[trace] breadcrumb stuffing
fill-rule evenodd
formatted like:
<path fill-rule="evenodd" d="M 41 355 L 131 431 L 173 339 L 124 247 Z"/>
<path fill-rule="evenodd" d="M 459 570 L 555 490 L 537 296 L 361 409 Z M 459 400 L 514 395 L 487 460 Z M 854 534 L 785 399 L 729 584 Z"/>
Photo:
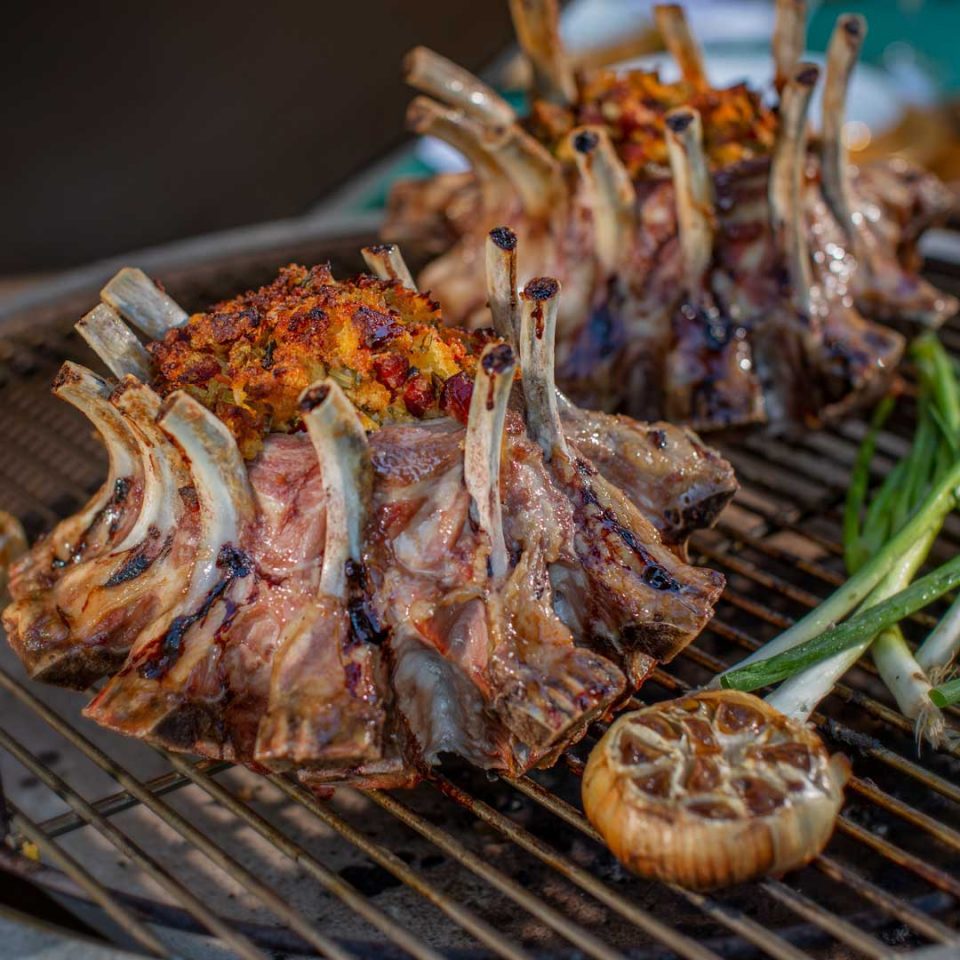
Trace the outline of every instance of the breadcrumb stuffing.
<path fill-rule="evenodd" d="M 676 107 L 689 106 L 701 112 L 705 151 L 712 166 L 716 168 L 769 154 L 774 144 L 776 115 L 762 103 L 761 96 L 742 83 L 726 89 L 697 90 L 684 82 L 663 83 L 656 71 L 598 69 L 580 78 L 578 102 L 570 109 L 539 101 L 534 101 L 529 121 L 532 131 L 542 142 L 555 144 L 558 154 L 563 154 L 566 134 L 577 125 L 605 125 L 627 170 L 634 179 L 665 174 L 669 169 L 665 132 L 665 114 Z"/>
<path fill-rule="evenodd" d="M 398 283 L 365 276 L 342 282 L 335 280 L 327 264 L 310 268 L 289 264 L 272 283 L 192 315 L 185 325 L 168 331 L 164 339 L 148 345 L 156 370 L 155 386 L 163 396 L 181 388 L 205 405 L 231 429 L 245 458 L 256 457 L 268 432 L 290 432 L 302 429 L 297 402 L 302 389 L 327 376 L 338 383 L 355 406 L 366 429 L 375 429 L 384 423 L 451 415 L 464 419 L 478 357 L 493 334 L 489 331 L 469 332 L 445 326 L 437 302 Z"/>

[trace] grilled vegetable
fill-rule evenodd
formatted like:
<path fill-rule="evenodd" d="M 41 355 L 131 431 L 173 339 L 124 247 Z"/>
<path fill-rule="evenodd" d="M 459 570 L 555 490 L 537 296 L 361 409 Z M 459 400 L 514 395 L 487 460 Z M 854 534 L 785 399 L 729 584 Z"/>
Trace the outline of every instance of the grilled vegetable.
<path fill-rule="evenodd" d="M 821 851 L 831 835 L 850 770 L 845 757 L 829 755 L 820 739 L 804 722 L 788 718 L 755 696 L 734 691 L 707 691 L 662 703 L 619 717 L 591 753 L 582 784 L 585 812 L 618 858 L 637 873 L 694 889 L 709 889 L 738 883 L 766 873 L 779 873 L 804 865 Z"/>

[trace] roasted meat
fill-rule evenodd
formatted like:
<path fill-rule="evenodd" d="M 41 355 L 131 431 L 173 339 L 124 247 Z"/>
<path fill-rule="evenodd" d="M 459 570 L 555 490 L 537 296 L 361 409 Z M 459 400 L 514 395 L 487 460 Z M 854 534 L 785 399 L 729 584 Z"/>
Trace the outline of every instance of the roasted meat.
<path fill-rule="evenodd" d="M 445 301 L 447 319 L 473 327 L 487 323 L 482 254 L 485 233 L 498 222 L 509 222 L 524 242 L 524 271 L 548 272 L 562 280 L 565 291 L 558 328 L 557 375 L 562 389 L 578 403 L 649 419 L 661 417 L 705 429 L 761 423 L 816 425 L 868 401 L 888 385 L 903 350 L 903 337 L 888 325 L 938 325 L 958 304 L 917 276 L 916 242 L 921 232 L 949 210 L 949 193 L 934 178 L 897 161 L 852 169 L 841 138 L 848 81 L 867 27 L 860 16 L 841 16 L 831 42 L 824 85 L 824 125 L 816 144 L 808 144 L 807 109 L 819 70 L 800 61 L 804 45 L 804 3 L 793 0 L 778 2 L 774 52 L 779 106 L 770 110 L 759 93 L 741 84 L 724 90 L 713 87 L 679 5 L 656 7 L 659 30 L 681 68 L 682 80 L 667 84 L 653 71 L 599 69 L 573 74 L 558 37 L 556 2 L 511 1 L 520 44 L 534 69 L 530 113 L 522 121 L 494 91 L 435 53 L 419 47 L 406 59 L 406 79 L 421 92 L 407 114 L 412 130 L 443 139 L 465 154 L 473 172 L 396 185 L 383 235 L 394 238 L 421 237 L 441 254 L 422 270 L 419 283 Z"/>
<path fill-rule="evenodd" d="M 123 270 L 78 327 L 117 379 L 111 382 L 68 362 L 53 388 L 95 422 L 110 455 L 109 479 L 85 508 L 38 543 L 11 571 L 12 602 L 2 617 L 10 642 L 33 677 L 82 689 L 103 681 L 85 713 L 108 728 L 173 749 L 274 770 L 294 770 L 309 785 L 407 786 L 445 754 L 456 754 L 483 768 L 515 774 L 550 762 L 598 716 L 607 714 L 660 663 L 672 659 L 703 628 L 722 587 L 721 575 L 687 564 L 683 545 L 691 530 L 708 525 L 736 489 L 729 466 L 687 430 L 580 410 L 556 390 L 552 368 L 560 285 L 547 277 L 516 288 L 516 237 L 501 227 L 487 242 L 493 330 L 469 335 L 443 325 L 437 305 L 416 291 L 395 247 L 364 251 L 374 275 L 338 283 L 326 268 L 288 268 L 269 286 L 190 317 L 139 271 Z M 402 398 L 428 370 L 432 402 L 412 406 Z M 386 384 L 378 378 L 387 358 L 403 372 Z M 144 348 L 119 314 L 155 339 Z"/>

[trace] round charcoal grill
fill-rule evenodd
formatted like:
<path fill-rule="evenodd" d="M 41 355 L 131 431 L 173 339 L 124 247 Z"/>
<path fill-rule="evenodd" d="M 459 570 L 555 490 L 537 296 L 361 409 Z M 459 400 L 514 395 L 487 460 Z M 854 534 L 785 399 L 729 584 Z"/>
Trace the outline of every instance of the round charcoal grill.
<path fill-rule="evenodd" d="M 357 957 L 652 958 L 809 957 L 960 956 L 960 747 L 918 755 L 910 723 L 897 712 L 869 663 L 856 667 L 813 718 L 830 745 L 849 754 L 856 770 L 836 832 L 824 855 L 802 871 L 705 896 L 628 876 L 612 859 L 582 816 L 578 789 L 584 761 L 597 730 L 550 770 L 509 782 L 453 765 L 413 792 L 313 796 L 293 780 L 163 753 L 99 729 L 80 718 L 81 696 L 30 683 L 5 645 L 0 653 L 0 770 L 4 779 L 0 868 L 42 889 L 104 939 L 145 954 L 193 958 Z M 723 571 L 729 584 L 711 625 L 677 662 L 656 673 L 640 693 L 645 701 L 675 696 L 763 643 L 830 592 L 842 579 L 840 520 L 848 474 L 866 425 L 851 419 L 824 431 L 776 440 L 752 434 L 718 444 L 737 470 L 743 488 L 716 528 L 693 539 L 693 558 Z M 103 477 L 103 454 L 77 413 L 49 395 L 49 383 L 64 358 L 97 364 L 71 328 L 120 262 L 79 270 L 12 305 L 0 319 L 0 446 L 0 505 L 20 516 L 33 537 L 80 504 Z M 371 239 L 363 229 L 331 236 L 296 223 L 162 248 L 126 259 L 162 281 L 176 299 L 193 309 L 269 279 L 281 263 L 329 260 L 341 276 L 362 269 L 358 248 Z M 877 468 L 882 472 L 907 446 L 912 416 L 909 384 L 896 416 L 879 438 Z M 960 293 L 960 272 L 941 265 L 932 279 Z M 938 548 L 945 553 L 958 549 L 960 526 L 952 518 Z M 944 330 L 944 343 L 960 355 L 960 323 Z M 923 631 L 931 620 L 919 615 L 907 630 Z"/>

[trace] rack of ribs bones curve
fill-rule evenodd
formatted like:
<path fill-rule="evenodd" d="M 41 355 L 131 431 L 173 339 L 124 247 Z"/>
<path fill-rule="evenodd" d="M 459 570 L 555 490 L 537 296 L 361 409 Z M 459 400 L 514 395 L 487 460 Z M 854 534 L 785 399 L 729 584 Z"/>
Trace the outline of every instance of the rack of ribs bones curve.
<path fill-rule="evenodd" d="M 574 70 L 559 38 L 556 0 L 510 0 L 517 36 L 534 75 L 529 114 L 522 119 L 494 90 L 438 54 L 419 46 L 406 58 L 406 80 L 423 93 L 409 105 L 409 128 L 446 141 L 466 157 L 471 171 L 396 184 L 383 236 L 394 239 L 416 238 L 438 254 L 418 278 L 444 302 L 448 319 L 469 326 L 483 322 L 485 298 L 481 251 L 487 229 L 507 221 L 523 240 L 523 271 L 549 272 L 565 285 L 557 332 L 557 377 L 562 390 L 584 405 L 685 422 L 701 430 L 760 424 L 776 429 L 818 425 L 869 403 L 888 387 L 904 348 L 899 328 L 935 327 L 957 310 L 957 301 L 918 276 L 917 240 L 926 228 L 949 214 L 951 192 L 935 178 L 897 159 L 853 167 L 842 138 L 849 81 L 868 27 L 860 15 L 840 16 L 831 40 L 823 80 L 823 124 L 813 142 L 807 113 L 821 70 L 801 61 L 806 20 L 803 0 L 777 0 L 774 42 L 776 109 L 744 83 L 723 89 L 711 86 L 702 53 L 678 4 L 656 6 L 657 26 L 682 75 L 678 82 L 663 82 L 655 70 L 600 68 Z"/>
<path fill-rule="evenodd" d="M 729 465 L 685 428 L 580 410 L 554 386 L 553 355 L 560 285 L 547 277 L 516 287 L 516 237 L 501 228 L 487 242 L 489 296 L 496 332 L 470 333 L 444 325 L 437 304 L 415 290 L 397 249 L 387 244 L 363 250 L 372 274 L 339 283 L 326 267 L 287 267 L 271 285 L 190 316 L 140 271 L 126 268 L 105 287 L 101 302 L 76 327 L 112 374 L 106 378 L 72 362 L 64 363 L 53 392 L 90 418 L 110 458 L 107 480 L 86 506 L 39 541 L 14 567 L 3 621 L 11 644 L 33 679 L 96 692 L 84 713 L 106 727 L 172 749 L 296 774 L 309 785 L 401 786 L 415 783 L 442 754 L 456 754 L 482 768 L 515 774 L 551 762 L 597 717 L 610 715 L 659 663 L 671 660 L 705 625 L 724 583 L 720 574 L 688 564 L 684 544 L 689 533 L 712 522 L 737 488 Z M 145 347 L 125 321 L 151 340 Z"/>

